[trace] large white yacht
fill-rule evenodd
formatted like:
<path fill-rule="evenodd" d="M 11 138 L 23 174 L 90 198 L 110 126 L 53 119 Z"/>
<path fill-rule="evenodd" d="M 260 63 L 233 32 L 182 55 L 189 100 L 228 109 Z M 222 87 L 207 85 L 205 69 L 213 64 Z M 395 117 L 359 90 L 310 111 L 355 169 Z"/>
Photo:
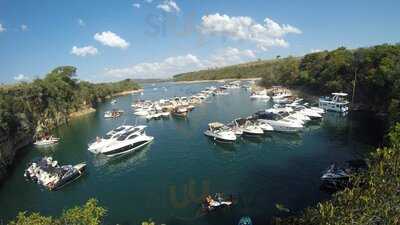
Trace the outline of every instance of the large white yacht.
<path fill-rule="evenodd" d="M 332 96 L 330 97 L 321 97 L 319 100 L 319 107 L 325 110 L 330 111 L 339 112 L 343 113 L 348 111 L 349 109 L 348 104 L 349 106 L 349 101 L 345 98 L 349 95 L 346 93 L 332 93 Z"/>
<path fill-rule="evenodd" d="M 97 137 L 95 141 L 93 143 L 89 144 L 89 146 L 88 150 L 94 153 L 98 153 L 103 148 L 112 143 L 123 134 L 130 131 L 140 132 L 143 131 L 146 126 L 138 126 L 122 125 L 110 131 L 103 137 Z"/>
<path fill-rule="evenodd" d="M 227 127 L 223 124 L 218 122 L 214 122 L 209 124 L 208 125 L 208 129 L 203 133 L 207 136 L 212 138 L 216 141 L 225 142 L 234 142 L 237 138 L 235 134 L 231 129 Z"/>
<path fill-rule="evenodd" d="M 98 149 L 95 153 L 105 155 L 111 157 L 128 153 L 135 151 L 145 146 L 153 141 L 154 137 L 146 135 L 144 130 L 145 126 L 140 126 L 130 130 L 124 132 L 112 141 L 102 148 Z"/>
<path fill-rule="evenodd" d="M 298 132 L 302 130 L 303 129 L 303 125 L 295 121 L 284 118 L 279 114 L 264 112 L 266 111 L 260 111 L 254 115 L 254 118 L 257 118 L 259 121 L 268 123 L 269 124 L 273 127 L 274 131 L 285 132 Z"/>

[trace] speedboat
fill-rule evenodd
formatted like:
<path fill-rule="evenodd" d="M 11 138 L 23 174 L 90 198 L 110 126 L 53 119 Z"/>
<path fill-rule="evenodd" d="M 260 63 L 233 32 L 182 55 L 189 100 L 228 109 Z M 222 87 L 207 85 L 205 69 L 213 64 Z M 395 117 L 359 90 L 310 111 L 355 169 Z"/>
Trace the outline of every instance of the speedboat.
<path fill-rule="evenodd" d="M 260 135 L 264 134 L 264 133 L 263 129 L 259 127 L 256 123 L 246 119 L 238 118 L 239 119 L 235 119 L 235 121 L 239 126 L 243 132 L 244 135 Z"/>
<path fill-rule="evenodd" d="M 254 92 L 250 95 L 251 100 L 252 99 L 261 99 L 268 100 L 270 99 L 270 95 L 269 97 L 268 94 L 266 90 L 262 90 L 264 91 Z"/>
<path fill-rule="evenodd" d="M 52 137 L 54 136 L 48 136 L 50 137 L 45 137 L 41 139 L 34 142 L 34 145 L 39 146 L 37 147 L 44 146 L 50 146 L 58 143 L 60 139 L 58 138 Z"/>
<path fill-rule="evenodd" d="M 202 205 L 204 210 L 208 212 L 209 212 L 223 208 L 232 206 L 233 204 L 233 200 L 232 195 L 229 200 L 220 193 L 218 193 L 214 195 L 214 198 L 209 195 L 205 198 Z"/>
<path fill-rule="evenodd" d="M 106 111 L 104 114 L 104 118 L 116 118 L 121 116 L 123 112 L 122 110 L 115 110 L 111 111 Z"/>
<path fill-rule="evenodd" d="M 31 163 L 25 171 L 24 176 L 28 179 L 33 181 L 51 190 L 55 190 L 59 189 L 65 185 L 77 179 L 82 176 L 84 172 L 86 167 L 86 163 L 80 163 L 74 166 L 70 165 L 66 165 L 60 166 L 57 161 L 53 160 L 52 157 L 44 157 Z"/>
<path fill-rule="evenodd" d="M 227 125 L 228 128 L 234 132 L 236 136 L 241 136 L 243 133 L 243 131 L 237 123 L 236 121 L 233 121 Z"/>
<path fill-rule="evenodd" d="M 134 127 L 137 129 L 130 130 L 122 134 L 115 139 L 110 143 L 104 147 L 96 151 L 96 153 L 105 155 L 111 157 L 128 153 L 133 152 L 147 145 L 153 141 L 154 137 L 146 135 L 144 130 L 145 126 Z"/>
<path fill-rule="evenodd" d="M 173 115 L 177 117 L 186 117 L 188 113 L 188 111 L 186 107 L 179 107 L 175 108 L 172 112 L 172 116 Z"/>
<path fill-rule="evenodd" d="M 322 188 L 328 190 L 337 190 L 342 189 L 350 185 L 350 177 L 355 174 L 365 171 L 369 168 L 365 160 L 351 160 L 344 163 L 338 164 L 331 164 L 323 173 L 321 177 L 322 184 L 321 185 Z"/>
<path fill-rule="evenodd" d="M 147 116 L 149 114 L 149 110 L 144 108 L 140 108 L 136 110 L 135 109 L 134 115 L 139 116 Z"/>
<path fill-rule="evenodd" d="M 256 125 L 260 127 L 264 132 L 264 133 L 269 131 L 273 131 L 274 129 L 271 125 L 264 121 L 257 120 L 255 123 L 256 123 Z"/>
<path fill-rule="evenodd" d="M 278 114 L 265 112 L 266 111 L 261 111 L 256 113 L 253 117 L 258 119 L 258 121 L 267 123 L 273 127 L 274 131 L 285 132 L 298 132 L 302 130 L 303 129 L 303 125 L 297 122 L 284 118 Z"/>
<path fill-rule="evenodd" d="M 349 101 L 345 98 L 349 95 L 346 93 L 332 93 L 332 96 L 330 97 L 321 97 L 319 100 L 319 108 L 321 108 L 328 111 L 340 112 L 343 113 L 347 112 L 349 109 Z"/>
<path fill-rule="evenodd" d="M 119 137 L 123 134 L 129 131 L 134 131 L 139 133 L 143 131 L 144 130 L 146 126 L 136 126 L 124 125 L 116 128 L 110 131 L 103 137 L 102 138 L 98 137 L 95 139 L 97 140 L 90 144 L 88 150 L 94 153 L 98 153 L 103 148 L 111 144 L 112 143 Z"/>
<path fill-rule="evenodd" d="M 111 101 L 111 105 L 112 103 L 113 105 L 117 103 L 117 101 L 118 100 L 114 99 Z"/>
<path fill-rule="evenodd" d="M 223 124 L 218 122 L 214 122 L 209 124 L 208 125 L 208 129 L 203 133 L 207 136 L 212 138 L 216 141 L 225 142 L 232 142 L 236 141 L 237 138 L 234 132 L 226 126 Z"/>

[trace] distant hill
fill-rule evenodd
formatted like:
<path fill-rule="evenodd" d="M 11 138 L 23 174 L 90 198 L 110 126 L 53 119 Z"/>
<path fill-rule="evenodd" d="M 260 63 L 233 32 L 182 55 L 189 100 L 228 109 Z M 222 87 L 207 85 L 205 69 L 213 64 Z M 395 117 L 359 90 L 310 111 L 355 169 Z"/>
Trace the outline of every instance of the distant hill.
<path fill-rule="evenodd" d="M 230 79 L 234 79 L 253 78 L 262 77 L 267 71 L 271 70 L 272 66 L 283 59 L 273 59 L 271 60 L 261 60 L 240 64 L 224 67 L 211 69 L 203 70 L 192 72 L 184 73 L 173 76 L 174 81 L 183 81 L 204 80 L 209 80 Z"/>
<path fill-rule="evenodd" d="M 167 82 L 172 80 L 170 79 L 134 79 L 134 82 L 143 84 L 146 83 L 152 83 Z"/>

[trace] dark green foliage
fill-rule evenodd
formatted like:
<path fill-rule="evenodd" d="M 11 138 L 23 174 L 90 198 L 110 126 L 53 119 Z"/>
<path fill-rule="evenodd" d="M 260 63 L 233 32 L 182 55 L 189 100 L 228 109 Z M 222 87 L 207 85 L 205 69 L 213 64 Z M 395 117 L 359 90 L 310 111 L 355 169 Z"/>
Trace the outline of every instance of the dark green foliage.
<path fill-rule="evenodd" d="M 97 102 L 104 100 L 106 97 L 119 92 L 138 89 L 139 87 L 136 83 L 130 80 L 126 80 L 114 83 L 108 83 L 94 84 L 87 82 L 75 80 L 76 68 L 69 66 L 58 67 L 46 75 L 44 79 L 37 79 L 30 83 L 23 82 L 10 86 L 0 86 L 0 133 L 6 136 L 11 136 L 18 131 L 26 133 L 33 134 L 48 132 L 46 129 L 50 129 L 59 123 L 63 123 L 67 120 L 70 113 L 78 111 L 82 109 L 95 106 Z M 56 124 L 50 124 L 50 121 L 55 121 Z"/>
<path fill-rule="evenodd" d="M 98 225 L 102 224 L 102 220 L 106 214 L 106 209 L 98 205 L 98 201 L 94 199 L 91 199 L 86 202 L 84 206 L 80 207 L 76 207 L 67 210 L 58 218 L 49 217 L 43 216 L 37 213 L 28 214 L 24 212 L 19 213 L 16 219 L 8 224 L 11 225 Z"/>

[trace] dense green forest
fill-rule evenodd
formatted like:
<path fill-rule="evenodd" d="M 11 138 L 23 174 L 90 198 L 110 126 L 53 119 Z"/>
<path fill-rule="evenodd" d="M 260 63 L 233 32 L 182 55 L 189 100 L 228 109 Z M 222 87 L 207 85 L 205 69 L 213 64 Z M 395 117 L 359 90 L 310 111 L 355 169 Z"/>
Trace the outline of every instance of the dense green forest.
<path fill-rule="evenodd" d="M 275 60 L 259 60 L 259 61 L 242 64 L 213 69 L 203 70 L 192 72 L 185 73 L 176 75 L 173 77 L 174 81 L 184 81 L 205 80 L 212 80 L 229 79 L 233 79 L 254 78 L 261 77 L 268 72 L 269 68 L 270 68 L 280 61 L 279 59 Z"/>
<path fill-rule="evenodd" d="M 53 128 L 59 122 L 66 122 L 57 120 L 67 120 L 69 114 L 89 107 L 95 107 L 97 103 L 103 100 L 107 97 L 120 92 L 139 89 L 139 86 L 134 82 L 130 80 L 126 80 L 114 83 L 107 83 L 93 84 L 88 82 L 75 79 L 76 73 L 76 68 L 69 66 L 58 67 L 46 75 L 44 79 L 36 79 L 31 83 L 22 82 L 15 85 L 0 86 L 0 133 L 6 136 L 13 135 L 20 129 L 40 135 L 34 131 L 40 131 L 49 128 Z M 56 123 L 46 124 L 56 120 Z"/>

